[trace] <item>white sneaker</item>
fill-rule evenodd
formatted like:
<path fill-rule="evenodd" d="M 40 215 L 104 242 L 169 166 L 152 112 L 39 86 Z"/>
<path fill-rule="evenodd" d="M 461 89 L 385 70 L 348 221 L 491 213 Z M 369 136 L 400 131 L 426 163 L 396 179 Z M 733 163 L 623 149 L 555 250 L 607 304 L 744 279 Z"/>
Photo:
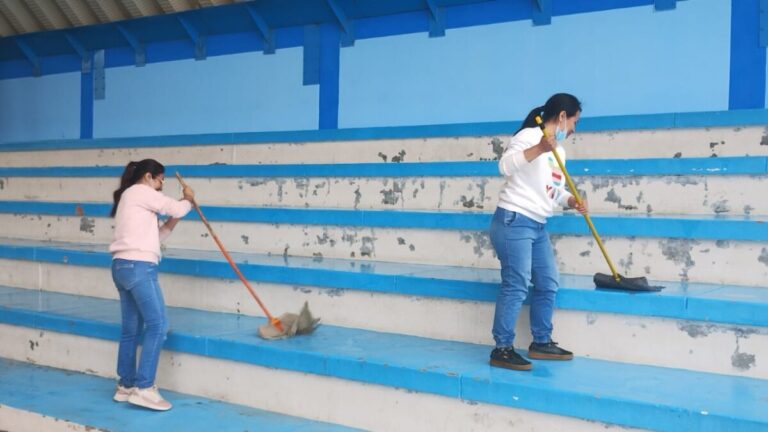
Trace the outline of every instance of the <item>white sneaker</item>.
<path fill-rule="evenodd" d="M 156 386 L 143 389 L 135 388 L 128 398 L 128 402 L 132 404 L 159 411 L 165 411 L 171 409 L 172 405 L 161 396 Z"/>
<path fill-rule="evenodd" d="M 132 392 L 134 391 L 135 387 L 124 387 L 118 384 L 116 391 L 113 397 L 114 401 L 119 402 L 127 402 Z"/>

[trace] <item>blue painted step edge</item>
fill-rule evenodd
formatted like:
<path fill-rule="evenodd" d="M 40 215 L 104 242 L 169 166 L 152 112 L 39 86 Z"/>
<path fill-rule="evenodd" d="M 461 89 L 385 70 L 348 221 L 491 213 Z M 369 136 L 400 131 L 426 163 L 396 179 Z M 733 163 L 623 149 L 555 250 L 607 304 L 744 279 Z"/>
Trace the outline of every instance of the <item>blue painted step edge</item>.
<path fill-rule="evenodd" d="M 334 289 L 348 289 L 393 294 L 487 302 L 495 302 L 500 282 L 499 270 L 427 265 L 347 260 L 273 256 L 237 253 L 232 255 L 246 278 L 253 281 L 289 285 L 300 285 Z M 590 276 L 561 275 L 561 286 L 556 301 L 557 308 L 598 312 L 650 316 L 738 325 L 768 326 L 768 288 L 752 287 L 660 282 L 667 287 L 663 292 L 636 294 L 613 291 L 595 290 Z M 81 266 L 108 268 L 111 264 L 111 256 L 103 246 L 64 244 L 27 244 L 0 239 L 0 258 Z M 234 274 L 226 261 L 216 252 L 169 250 L 160 265 L 161 271 L 172 274 L 200 277 L 234 279 Z"/>
<path fill-rule="evenodd" d="M 443 137 L 511 135 L 519 128 L 520 121 L 493 122 L 386 127 L 262 132 L 248 132 L 109 138 L 74 140 L 53 140 L 5 143 L 0 144 L 0 151 L 23 151 L 46 150 L 156 147 L 213 145 L 222 144 L 266 144 L 288 142 L 354 141 L 381 139 L 436 138 Z M 584 117 L 578 125 L 581 132 L 593 131 L 660 129 L 744 126 L 752 125 L 761 126 L 768 123 L 768 109 L 673 113 L 595 117 Z"/>
<path fill-rule="evenodd" d="M 314 334 L 280 341 L 264 341 L 255 336 L 256 329 L 265 319 L 168 307 L 171 331 L 165 345 L 166 349 L 272 368 L 284 369 L 434 394 L 469 401 L 482 402 L 603 422 L 664 431 L 697 430 L 723 430 L 760 431 L 768 427 L 768 412 L 763 408 L 768 396 L 768 381 L 674 369 L 579 358 L 569 362 L 536 362 L 532 374 L 490 368 L 487 363 L 490 347 L 474 344 L 437 340 L 322 325 Z M 117 301 L 0 287 L 0 323 L 115 341 L 119 339 L 119 305 Z"/>
<path fill-rule="evenodd" d="M 492 215 L 482 212 L 379 210 L 317 209 L 294 208 L 205 206 L 201 208 L 208 220 L 223 222 L 346 226 L 449 230 L 488 231 Z M 699 239 L 706 240 L 768 241 L 768 220 L 764 217 L 729 217 L 717 215 L 675 216 L 625 215 L 621 216 L 592 215 L 593 222 L 601 236 Z M 112 204 L 98 203 L 47 202 L 37 201 L 0 201 L 0 213 L 65 216 L 108 217 Z M 574 214 L 551 216 L 546 226 L 552 235 L 570 235 L 589 236 L 590 232 L 582 217 Z M 196 212 L 191 212 L 184 219 L 198 219 Z"/>
<path fill-rule="evenodd" d="M 448 177 L 499 176 L 498 161 L 467 161 L 463 162 L 417 162 L 383 163 L 306 164 L 231 165 L 223 164 L 201 165 L 166 165 L 166 173 L 180 172 L 186 177 L 223 178 L 258 177 L 262 178 L 299 177 L 355 177 L 359 178 L 382 177 Z M 575 176 L 595 176 L 599 175 L 618 176 L 702 175 L 760 175 L 768 173 L 768 157 L 749 157 L 612 159 L 580 160 L 568 160 L 568 172 Z M 0 167 L 0 177 L 119 177 L 125 167 L 118 166 L 91 166 L 83 167 Z"/>
<path fill-rule="evenodd" d="M 117 404 L 110 400 L 116 386 L 114 380 L 91 375 L 0 358 L 0 405 L 86 426 L 86 431 L 91 429 L 136 432 L 152 430 L 178 431 L 185 430 L 200 430 L 240 432 L 250 430 L 265 430 L 279 432 L 315 431 L 351 431 L 355 429 L 273 413 L 245 406 L 164 390 L 163 395 L 174 404 L 173 410 L 163 415 L 134 407 L 128 404 Z M 75 391 L 78 397 L 72 397 Z"/>

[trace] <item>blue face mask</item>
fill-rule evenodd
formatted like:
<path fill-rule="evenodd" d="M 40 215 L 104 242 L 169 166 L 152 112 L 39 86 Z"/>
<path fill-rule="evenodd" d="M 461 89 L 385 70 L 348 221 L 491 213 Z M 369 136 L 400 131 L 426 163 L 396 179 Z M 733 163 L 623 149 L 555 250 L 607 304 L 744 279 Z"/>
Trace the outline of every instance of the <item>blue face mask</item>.
<path fill-rule="evenodd" d="M 559 125 L 556 128 L 555 135 L 555 139 L 557 143 L 564 141 L 567 137 L 567 128 L 563 129 L 561 129 Z"/>

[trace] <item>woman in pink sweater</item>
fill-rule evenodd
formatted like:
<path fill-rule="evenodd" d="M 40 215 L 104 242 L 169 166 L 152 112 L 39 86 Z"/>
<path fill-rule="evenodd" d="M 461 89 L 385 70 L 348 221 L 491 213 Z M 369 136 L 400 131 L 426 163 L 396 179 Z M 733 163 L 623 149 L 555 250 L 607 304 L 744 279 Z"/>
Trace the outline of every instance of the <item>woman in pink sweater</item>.
<path fill-rule="evenodd" d="M 171 404 L 160 395 L 154 383 L 161 349 L 166 337 L 167 325 L 164 300 L 158 281 L 157 268 L 161 257 L 160 242 L 168 237 L 180 218 L 184 217 L 192 208 L 193 190 L 187 186 L 183 190 L 183 199 L 177 200 L 162 194 L 165 166 L 152 159 L 146 159 L 138 162 L 129 162 L 123 173 L 120 186 L 113 194 L 114 202 L 111 214 L 116 219 L 114 240 L 109 249 L 113 255 L 112 276 L 120 297 L 122 321 L 122 328 L 117 361 L 118 384 L 114 400 L 120 402 L 126 402 L 152 409 L 164 411 L 171 408 Z M 143 346 L 137 369 L 136 356 L 138 342 L 137 337 L 144 327 Z M 158 215 L 171 216 L 160 226 Z"/>

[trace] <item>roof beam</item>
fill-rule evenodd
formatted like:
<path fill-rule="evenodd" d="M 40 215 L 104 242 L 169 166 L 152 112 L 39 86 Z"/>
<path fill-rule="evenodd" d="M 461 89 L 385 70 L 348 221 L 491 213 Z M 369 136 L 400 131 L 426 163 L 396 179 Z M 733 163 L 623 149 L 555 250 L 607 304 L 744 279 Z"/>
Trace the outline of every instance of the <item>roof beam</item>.
<path fill-rule="evenodd" d="M 192 6 L 189 1 L 185 0 L 156 0 L 159 5 L 165 13 L 169 13 L 180 12 L 192 9 Z"/>
<path fill-rule="evenodd" d="M 15 29 L 17 33 L 22 33 L 33 32 L 42 30 L 40 25 L 20 0 L 5 0 L 0 2 L 0 11 L 4 14 L 11 26 Z"/>
<path fill-rule="evenodd" d="M 145 49 L 144 44 L 140 42 L 136 36 L 121 24 L 118 24 L 117 27 L 118 30 L 133 49 L 135 54 L 135 62 L 137 67 L 145 66 L 146 62 L 146 53 Z"/>
<path fill-rule="evenodd" d="M 55 0 L 57 5 L 71 23 L 75 26 L 80 26 L 98 23 L 99 22 L 96 17 L 90 9 L 86 7 L 86 5 L 79 0 Z"/>
<path fill-rule="evenodd" d="M 261 38 L 264 46 L 264 54 L 271 54 L 275 53 L 275 41 L 274 32 L 268 25 L 258 11 L 253 3 L 249 3 L 245 5 L 249 15 L 254 23 Z"/>
<path fill-rule="evenodd" d="M 348 19 L 344 11 L 337 2 L 337 0 L 325 0 L 332 11 L 342 31 L 341 34 L 341 46 L 346 47 L 354 45 L 354 33 L 353 22 Z"/>
<path fill-rule="evenodd" d="M 157 3 L 146 0 L 120 0 L 124 6 L 131 17 L 136 18 L 146 16 L 156 15 L 160 13 L 161 9 Z"/>
<path fill-rule="evenodd" d="M 429 12 L 430 18 L 430 22 L 429 37 L 440 37 L 445 36 L 445 12 L 444 8 L 438 6 L 436 0 L 426 0 Z"/>
<path fill-rule="evenodd" d="M 85 73 L 89 72 L 91 69 L 91 65 L 90 56 L 88 52 L 78 38 L 70 31 L 65 31 L 64 34 L 65 38 L 69 44 L 77 54 L 81 57 L 82 63 L 82 72 Z"/>
<path fill-rule="evenodd" d="M 192 41 L 195 48 L 195 60 L 204 60 L 206 57 L 206 44 L 205 37 L 190 20 L 182 16 L 177 16 L 178 20 Z"/>
<path fill-rule="evenodd" d="M 70 27 L 71 24 L 64 14 L 59 10 L 55 4 L 47 0 L 27 0 L 27 4 L 30 10 L 45 29 L 49 30 Z"/>
<path fill-rule="evenodd" d="M 660 11 L 667 10 L 671 10 L 676 8 L 676 1 L 678 0 L 655 0 L 655 5 L 654 3 L 655 10 Z"/>
<path fill-rule="evenodd" d="M 532 0 L 534 4 L 533 6 L 532 19 L 534 26 L 545 25 L 551 24 L 552 10 L 552 0 Z"/>
<path fill-rule="evenodd" d="M 128 16 L 124 11 L 119 3 L 115 0 L 86 0 L 87 4 L 102 23 L 123 20 L 128 18 Z"/>
<path fill-rule="evenodd" d="M 36 78 L 41 75 L 41 71 L 40 62 L 39 58 L 32 48 L 27 44 L 27 42 L 20 37 L 16 37 L 14 40 L 17 46 L 23 53 L 32 66 L 33 74 Z"/>
<path fill-rule="evenodd" d="M 5 37 L 14 35 L 17 33 L 11 24 L 10 24 L 2 13 L 0 13 L 0 37 Z"/>

